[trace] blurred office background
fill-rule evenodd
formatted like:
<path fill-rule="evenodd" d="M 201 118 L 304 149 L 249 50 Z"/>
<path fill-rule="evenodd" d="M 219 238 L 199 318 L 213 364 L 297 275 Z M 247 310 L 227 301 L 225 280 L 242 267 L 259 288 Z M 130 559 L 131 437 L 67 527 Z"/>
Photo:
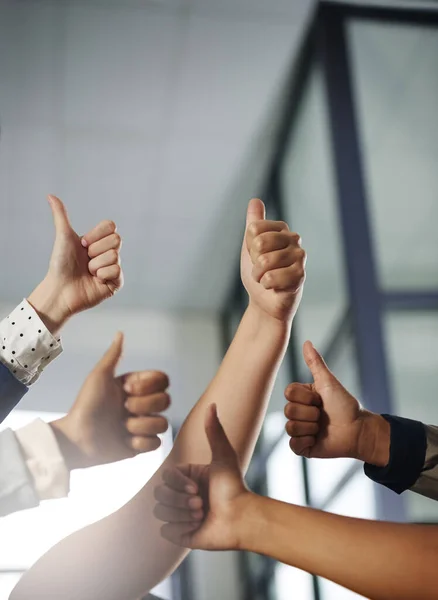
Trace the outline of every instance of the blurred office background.
<path fill-rule="evenodd" d="M 361 465 L 352 460 L 308 461 L 293 456 L 284 435 L 283 390 L 291 380 L 309 379 L 301 357 L 301 345 L 308 337 L 325 354 L 330 367 L 369 409 L 438 423 L 438 235 L 438 15 L 434 2 L 317 2 L 305 0 L 0 0 L 0 195 L 2 275 L 0 289 L 0 313 L 5 316 L 44 276 L 53 237 L 51 215 L 44 196 L 54 192 L 66 202 L 73 225 L 82 233 L 104 217 L 115 220 L 124 239 L 125 288 L 113 301 L 78 317 L 64 330 L 64 354 L 52 365 L 5 424 L 16 428 L 38 415 L 47 420 L 69 408 L 85 376 L 120 328 L 127 335 L 123 369 L 158 368 L 170 373 L 173 404 L 169 413 L 174 432 L 216 371 L 245 307 L 245 296 L 239 283 L 238 259 L 247 200 L 254 195 L 264 198 L 270 218 L 282 218 L 301 234 L 308 254 L 308 275 L 304 297 L 248 479 L 256 490 L 284 500 L 354 516 L 432 523 L 438 521 L 438 505 L 407 492 L 402 498 L 374 486 L 363 474 Z M 146 481 L 172 445 L 169 432 L 162 449 L 144 458 L 73 474 L 71 497 L 0 520 L 0 600 L 4 600 L 22 572 L 56 540 L 124 504 Z M 326 581 L 255 555 L 194 553 L 158 592 L 169 600 L 290 600 L 341 600 L 359 597 Z"/>

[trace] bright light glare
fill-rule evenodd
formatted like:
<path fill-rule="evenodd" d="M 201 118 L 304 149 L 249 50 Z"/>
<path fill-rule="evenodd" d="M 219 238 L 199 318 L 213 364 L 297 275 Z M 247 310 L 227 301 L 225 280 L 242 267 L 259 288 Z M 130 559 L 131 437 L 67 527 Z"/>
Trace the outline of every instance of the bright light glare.
<path fill-rule="evenodd" d="M 43 554 L 56 543 L 71 533 L 117 510 L 133 497 L 151 477 L 163 461 L 171 446 L 171 434 L 169 430 L 163 437 L 163 446 L 156 451 L 113 464 L 73 472 L 71 478 L 71 490 L 68 498 L 43 502 L 38 508 L 18 512 L 0 519 L 0 569 L 27 569 Z M 1 424 L 1 429 L 8 427 L 15 430 L 38 417 L 47 422 L 63 415 L 25 411 L 15 411 Z M 16 576 L 0 574 L 0 600 L 6 600 L 15 582 Z M 154 591 L 162 597 L 171 598 L 170 586 L 165 582 Z"/>

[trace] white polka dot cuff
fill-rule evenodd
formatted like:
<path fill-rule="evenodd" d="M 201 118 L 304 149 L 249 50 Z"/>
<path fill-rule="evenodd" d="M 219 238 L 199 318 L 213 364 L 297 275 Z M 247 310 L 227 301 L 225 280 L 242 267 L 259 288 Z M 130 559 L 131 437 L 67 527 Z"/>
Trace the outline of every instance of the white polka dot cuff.
<path fill-rule="evenodd" d="M 32 384 L 37 380 L 44 369 L 51 362 L 62 352 L 61 340 L 54 338 L 31 305 L 24 299 L 21 304 L 17 306 L 11 314 L 0 322 L 0 360 L 14 375 L 20 382 L 28 386 Z"/>

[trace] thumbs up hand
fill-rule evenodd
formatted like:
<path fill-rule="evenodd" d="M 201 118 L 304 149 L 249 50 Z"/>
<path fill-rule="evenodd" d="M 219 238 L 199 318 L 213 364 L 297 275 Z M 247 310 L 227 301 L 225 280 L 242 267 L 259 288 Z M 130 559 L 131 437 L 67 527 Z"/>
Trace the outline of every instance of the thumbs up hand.
<path fill-rule="evenodd" d="M 380 466 L 385 466 L 389 459 L 389 424 L 380 416 L 363 409 L 356 398 L 351 395 L 329 369 L 321 356 L 310 342 L 305 342 L 303 350 L 303 355 L 314 380 L 313 384 L 292 383 L 285 389 L 285 396 L 288 401 L 284 411 L 287 419 L 286 432 L 291 437 L 290 447 L 296 454 L 310 458 L 328 458 L 347 457 L 356 458 Z"/>
<path fill-rule="evenodd" d="M 114 295 L 123 285 L 123 275 L 120 263 L 121 238 L 116 231 L 116 225 L 110 221 L 103 221 L 83 237 L 78 236 L 70 224 L 66 210 L 62 202 L 54 196 L 48 196 L 55 227 L 55 240 L 47 274 L 44 280 L 29 297 L 29 301 L 37 310 L 52 332 L 57 331 L 69 317 L 79 312 L 95 306 L 104 300 Z"/>
<path fill-rule="evenodd" d="M 165 432 L 168 426 L 167 419 L 159 414 L 168 408 L 171 400 L 166 392 L 169 382 L 168 377 L 163 373 L 155 371 L 145 371 L 130 373 L 116 377 L 115 371 L 122 354 L 123 342 L 123 335 L 119 332 L 111 346 L 86 379 L 72 408 L 66 416 L 50 424 L 54 432 L 69 469 L 81 468 L 114 462 L 132 457 L 139 453 L 152 451 L 160 447 L 161 441 L 158 435 Z"/>
<path fill-rule="evenodd" d="M 211 404 L 206 413 L 205 428 L 212 456 L 211 463 L 207 465 L 182 465 L 163 472 L 163 484 L 155 488 L 155 497 L 158 503 L 154 511 L 156 518 L 166 523 L 161 528 L 162 537 L 179 546 L 209 550 L 221 550 L 238 549 L 242 516 L 245 510 L 250 493 L 244 482 L 237 456 L 218 418 L 216 406 Z"/>
<path fill-rule="evenodd" d="M 289 231 L 288 225 L 281 221 L 270 221 L 265 219 L 265 207 L 261 200 L 252 198 L 248 207 L 246 229 L 241 255 L 241 278 L 250 298 L 250 304 L 256 307 L 275 319 L 288 322 L 293 318 L 301 299 L 303 285 L 305 277 L 305 269 L 306 255 L 301 246 L 299 235 Z"/>

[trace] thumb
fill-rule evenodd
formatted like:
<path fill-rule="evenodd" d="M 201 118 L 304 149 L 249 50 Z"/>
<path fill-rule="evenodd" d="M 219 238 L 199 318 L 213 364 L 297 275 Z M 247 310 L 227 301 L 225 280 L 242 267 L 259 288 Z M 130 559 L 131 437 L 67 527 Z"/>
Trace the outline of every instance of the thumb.
<path fill-rule="evenodd" d="M 122 356 L 123 348 L 124 336 L 122 332 L 118 332 L 115 337 L 110 347 L 99 362 L 99 367 L 105 370 L 111 371 L 113 374 Z"/>
<path fill-rule="evenodd" d="M 306 363 L 314 379 L 316 387 L 321 386 L 326 386 L 333 383 L 334 380 L 338 381 L 328 368 L 323 358 L 310 341 L 306 341 L 303 348 L 303 355 Z"/>
<path fill-rule="evenodd" d="M 257 198 L 252 198 L 249 203 L 247 210 L 246 222 L 246 226 L 255 221 L 261 220 L 265 220 L 265 213 L 266 213 L 264 204 L 261 200 Z"/>
<path fill-rule="evenodd" d="M 48 200 L 51 208 L 55 226 L 56 234 L 63 233 L 72 229 L 67 213 L 66 209 L 63 203 L 60 199 L 53 195 L 49 195 Z"/>
<path fill-rule="evenodd" d="M 205 429 L 212 454 L 212 462 L 221 463 L 230 466 L 234 466 L 237 461 L 237 456 L 226 434 L 218 417 L 216 404 L 212 404 L 208 408 L 205 421 Z"/>

